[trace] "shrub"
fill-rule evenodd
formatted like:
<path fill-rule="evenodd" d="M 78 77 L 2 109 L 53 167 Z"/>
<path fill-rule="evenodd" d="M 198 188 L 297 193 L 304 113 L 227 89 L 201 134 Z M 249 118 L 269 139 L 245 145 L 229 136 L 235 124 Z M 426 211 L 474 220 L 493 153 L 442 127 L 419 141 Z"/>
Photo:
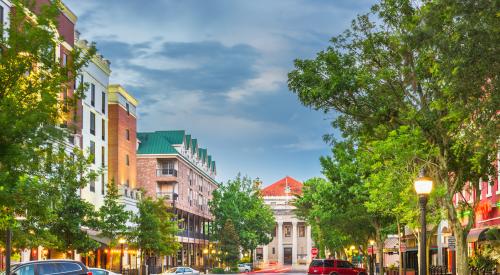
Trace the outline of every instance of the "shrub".
<path fill-rule="evenodd" d="M 214 268 L 209 272 L 212 274 L 225 274 L 225 272 L 223 268 Z"/>

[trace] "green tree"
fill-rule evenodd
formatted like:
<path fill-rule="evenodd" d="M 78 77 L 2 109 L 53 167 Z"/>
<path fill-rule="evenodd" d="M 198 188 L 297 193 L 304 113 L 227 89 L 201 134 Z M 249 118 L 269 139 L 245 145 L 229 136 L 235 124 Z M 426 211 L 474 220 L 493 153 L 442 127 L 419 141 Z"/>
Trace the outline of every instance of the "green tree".
<path fill-rule="evenodd" d="M 214 217 L 213 236 L 219 240 L 225 224 L 227 220 L 231 220 L 239 236 L 239 241 L 243 249 L 249 251 L 253 252 L 258 245 L 268 244 L 272 240 L 271 234 L 275 227 L 275 223 L 274 216 L 269 206 L 265 204 L 259 190 L 254 185 L 250 178 L 238 176 L 234 180 L 230 180 L 225 184 L 223 184 L 213 192 L 213 198 L 210 203 L 210 210 Z"/>
<path fill-rule="evenodd" d="M 149 197 L 144 197 L 138 204 L 139 213 L 133 219 L 136 225 L 132 230 L 130 236 L 131 241 L 137 245 L 141 250 L 141 256 L 142 260 L 146 255 L 146 262 L 149 263 L 152 256 L 173 255 L 180 249 L 180 245 L 177 241 L 178 225 L 174 217 L 173 213 L 169 211 L 169 208 L 163 199 L 158 199 L 154 200 Z"/>
<path fill-rule="evenodd" d="M 105 195 L 104 203 L 99 210 L 98 216 L 99 220 L 99 224 L 100 236 L 108 238 L 111 240 L 110 246 L 116 246 L 119 238 L 124 237 L 128 234 L 127 222 L 131 219 L 132 215 L 130 211 L 125 210 L 125 205 L 119 202 L 120 197 L 117 186 L 113 180 L 107 184 L 107 191 Z"/>
<path fill-rule="evenodd" d="M 239 261 L 240 251 L 240 245 L 238 233 L 237 233 L 233 223 L 229 218 L 225 223 L 223 229 L 220 233 L 221 234 L 220 239 L 220 248 L 222 252 L 222 256 L 226 264 L 231 267 L 235 267 Z"/>
<path fill-rule="evenodd" d="M 95 52 L 95 48 L 84 54 L 75 49 L 69 54 L 67 66 L 61 66 L 61 62 L 56 57 L 57 46 L 63 41 L 56 35 L 57 19 L 62 7 L 60 1 L 52 1 L 40 7 L 35 16 L 28 10 L 35 10 L 32 1 L 12 0 L 16 12 L 10 14 L 10 28 L 6 29 L 4 25 L 0 25 L 0 34 L 7 34 L 0 36 L 0 130 L 0 229 L 14 227 L 15 243 L 24 247 L 31 247 L 41 245 L 65 250 L 86 247 L 72 242 L 67 246 L 60 233 L 52 231 L 53 226 L 58 225 L 59 213 L 63 213 L 71 207 L 78 207 L 77 214 L 72 221 L 86 223 L 74 219 L 83 217 L 78 215 L 79 205 L 64 205 L 65 209 L 56 209 L 62 199 L 75 203 L 72 195 L 63 191 L 74 189 L 74 184 L 83 185 L 87 177 L 77 180 L 71 179 L 69 183 L 54 181 L 63 177 L 58 170 L 50 168 L 65 166 L 70 173 L 77 176 L 74 172 L 80 169 L 79 165 L 85 165 L 86 160 L 83 154 L 75 152 L 76 160 L 60 157 L 59 149 L 51 149 L 65 143 L 67 137 L 72 129 L 60 127 L 63 121 L 69 121 L 78 99 L 82 97 L 85 85 L 80 85 L 71 96 L 62 101 L 60 96 L 72 85 L 74 78 Z M 20 222 L 14 221 L 14 216 L 23 216 L 27 220 Z M 71 197 L 60 198 L 63 194 Z M 70 128 L 73 124 L 67 123 Z"/>
<path fill-rule="evenodd" d="M 371 14 L 359 17 L 345 33 L 332 39 L 332 45 L 312 60 L 295 60 L 295 69 L 289 75 L 289 87 L 305 105 L 326 111 L 340 112 L 334 123 L 346 137 L 382 139 L 391 131 L 403 126 L 415 127 L 420 131 L 426 143 L 436 148 L 436 155 L 432 157 L 427 169 L 438 185 L 444 188 L 443 205 L 457 241 L 457 273 L 468 274 L 466 237 L 474 222 L 473 216 L 465 227 L 461 223 L 458 213 L 460 208 L 473 210 L 476 205 L 465 202 L 457 209 L 453 202 L 453 196 L 463 190 L 468 181 L 476 191 L 480 179 L 493 174 L 493 164 L 496 157 L 499 132 L 498 123 L 500 96 L 498 79 L 496 72 L 500 71 L 497 46 L 500 41 L 500 29 L 497 23 L 498 3 L 486 0 L 472 1 L 454 1 L 448 0 L 417 2 L 406 0 L 386 0 L 373 7 Z"/>

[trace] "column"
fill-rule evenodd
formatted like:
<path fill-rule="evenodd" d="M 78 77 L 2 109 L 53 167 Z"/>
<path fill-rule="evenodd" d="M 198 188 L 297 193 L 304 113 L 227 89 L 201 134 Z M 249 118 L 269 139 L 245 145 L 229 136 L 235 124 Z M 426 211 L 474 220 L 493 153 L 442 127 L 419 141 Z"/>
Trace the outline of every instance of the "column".
<path fill-rule="evenodd" d="M 298 244 L 297 246 L 298 241 L 298 239 L 297 241 L 298 235 L 297 220 L 293 220 L 292 223 L 292 263 L 293 265 L 297 264 L 297 254 Z"/>
<path fill-rule="evenodd" d="M 266 246 L 263 246 L 263 263 L 266 264 L 269 262 L 268 259 L 268 252 L 269 248 L 268 245 L 264 245 Z"/>
<path fill-rule="evenodd" d="M 283 265 L 284 261 L 283 248 L 283 221 L 278 221 L 278 228 L 277 232 L 278 242 L 277 248 L 278 262 L 279 264 Z"/>
<path fill-rule="evenodd" d="M 307 224 L 306 231 L 306 246 L 307 252 L 306 250 L 307 256 L 307 260 L 309 263 L 312 259 L 311 255 L 312 245 L 311 231 L 311 227 L 308 225 Z"/>

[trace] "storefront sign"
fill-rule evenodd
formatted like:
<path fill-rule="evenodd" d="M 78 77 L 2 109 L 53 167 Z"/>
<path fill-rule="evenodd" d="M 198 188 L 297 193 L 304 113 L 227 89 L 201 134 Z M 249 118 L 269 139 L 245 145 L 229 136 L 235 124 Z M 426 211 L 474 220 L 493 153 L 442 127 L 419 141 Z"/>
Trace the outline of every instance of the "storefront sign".
<path fill-rule="evenodd" d="M 456 240 L 454 236 L 449 236 L 448 239 L 448 249 L 452 251 L 455 251 L 456 247 Z"/>

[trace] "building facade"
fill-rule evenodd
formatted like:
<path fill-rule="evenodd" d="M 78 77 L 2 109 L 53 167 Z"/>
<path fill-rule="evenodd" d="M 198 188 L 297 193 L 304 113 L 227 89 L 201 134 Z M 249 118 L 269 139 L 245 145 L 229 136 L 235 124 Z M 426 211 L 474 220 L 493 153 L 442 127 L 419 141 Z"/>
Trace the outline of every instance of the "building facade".
<path fill-rule="evenodd" d="M 148 133 L 138 133 L 139 146 L 137 152 L 137 185 L 146 191 L 145 195 L 155 198 L 163 198 L 171 204 L 178 220 L 181 231 L 177 237 L 182 246 L 176 256 L 165 259 L 163 264 L 169 266 L 184 266 L 203 267 L 203 249 L 209 245 L 209 238 L 208 229 L 213 218 L 208 207 L 208 203 L 212 197 L 212 192 L 219 186 L 215 180 L 216 172 L 215 162 L 208 153 L 207 149 L 200 148 L 198 141 L 182 130 L 177 131 L 159 131 Z"/>
<path fill-rule="evenodd" d="M 82 116 L 82 149 L 89 155 L 94 157 L 90 169 L 100 173 L 97 179 L 89 183 L 87 187 L 81 189 L 81 197 L 94 205 L 96 209 L 103 205 L 108 179 L 108 94 L 109 77 L 111 73 L 110 66 L 110 62 L 97 54 L 91 60 L 79 76 L 77 80 L 77 85 L 84 84 L 88 86 L 85 92 L 85 97 L 81 100 Z M 82 51 L 87 51 L 90 46 L 86 40 L 77 40 L 76 44 Z"/>
<path fill-rule="evenodd" d="M 311 260 L 311 250 L 313 246 L 310 226 L 295 216 L 294 211 L 295 207 L 291 204 L 296 195 L 302 194 L 302 183 L 288 176 L 268 186 L 261 191 L 265 203 L 269 205 L 274 213 L 277 224 L 274 232 L 272 236 L 273 240 L 267 245 L 258 247 L 255 254 L 256 260 L 264 265 L 272 264 L 283 265 L 307 265 Z"/>

